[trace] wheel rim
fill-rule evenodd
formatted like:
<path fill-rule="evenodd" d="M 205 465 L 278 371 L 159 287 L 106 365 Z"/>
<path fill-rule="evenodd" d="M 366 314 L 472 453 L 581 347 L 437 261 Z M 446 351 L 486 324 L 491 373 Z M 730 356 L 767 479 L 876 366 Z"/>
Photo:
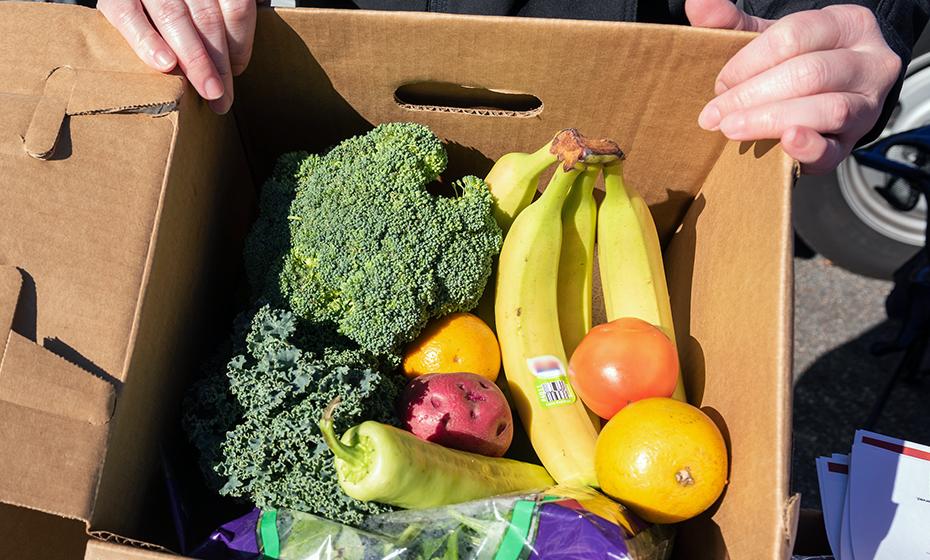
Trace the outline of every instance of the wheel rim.
<path fill-rule="evenodd" d="M 875 186 L 884 185 L 889 179 L 888 175 L 860 165 L 852 157 L 848 157 L 838 166 L 837 175 L 840 190 L 847 203 L 860 220 L 882 235 L 902 243 L 918 247 L 923 246 L 927 207 L 926 200 L 922 197 L 914 209 L 907 212 L 896 210 L 875 190 Z M 930 124 L 930 54 L 918 58 L 910 66 L 902 88 L 896 113 L 880 137 Z M 906 148 L 901 148 L 895 153 L 889 153 L 890 157 L 908 159 L 913 152 Z"/>

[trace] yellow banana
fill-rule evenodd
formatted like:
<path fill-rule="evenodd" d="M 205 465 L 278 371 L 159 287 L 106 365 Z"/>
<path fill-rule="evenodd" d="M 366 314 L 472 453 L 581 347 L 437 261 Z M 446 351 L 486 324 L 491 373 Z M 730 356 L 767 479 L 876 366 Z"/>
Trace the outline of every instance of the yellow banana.
<path fill-rule="evenodd" d="M 573 185 L 562 209 L 562 240 L 558 278 L 558 316 L 564 349 L 569 359 L 592 325 L 592 293 L 594 252 L 597 208 L 593 193 L 596 180 L 602 166 L 592 165 L 580 174 Z"/>
<path fill-rule="evenodd" d="M 557 281 L 562 240 L 561 211 L 572 184 L 581 171 L 567 163 L 569 171 L 559 166 L 543 195 L 516 217 L 507 236 L 500 256 L 495 304 L 496 317 L 505 373 L 516 407 L 534 448 L 543 464 L 556 481 L 563 484 L 597 485 L 594 467 L 594 451 L 597 432 L 581 400 L 575 395 L 567 376 L 566 358 L 558 321 Z"/>
<path fill-rule="evenodd" d="M 531 203 L 537 190 L 541 174 L 558 160 L 558 155 L 552 151 L 552 142 L 549 142 L 538 150 L 532 153 L 513 152 L 501 156 L 484 179 L 492 193 L 494 217 L 505 236 L 517 215 Z"/>
<path fill-rule="evenodd" d="M 636 317 L 657 326 L 675 343 L 674 327 L 660 244 L 651 212 L 642 197 L 624 182 L 622 162 L 618 161 L 604 166 L 605 187 L 606 193 L 599 210 L 597 224 L 598 262 L 608 322 L 623 317 Z M 680 373 L 678 383 L 672 398 L 687 401 Z"/>
<path fill-rule="evenodd" d="M 485 179 L 492 194 L 494 217 L 505 236 L 516 218 L 532 201 L 543 173 L 556 162 L 566 162 L 570 167 L 576 163 L 599 163 L 616 159 L 621 153 L 617 144 L 609 140 L 588 140 L 575 129 L 564 129 L 559 132 L 546 144 L 532 153 L 514 152 L 503 155 L 497 160 Z M 495 330 L 494 304 L 494 284 L 492 280 L 474 312 Z M 497 276 L 496 266 L 492 271 L 492 279 Z"/>
<path fill-rule="evenodd" d="M 497 160 L 485 179 L 492 194 L 494 216 L 505 237 L 516 216 L 531 203 L 537 190 L 541 175 L 558 160 L 559 154 L 553 149 L 555 138 L 533 153 L 514 152 L 503 155 Z M 492 269 L 492 276 L 474 313 L 495 330 L 494 305 L 494 286 L 497 270 L 496 264 Z"/>

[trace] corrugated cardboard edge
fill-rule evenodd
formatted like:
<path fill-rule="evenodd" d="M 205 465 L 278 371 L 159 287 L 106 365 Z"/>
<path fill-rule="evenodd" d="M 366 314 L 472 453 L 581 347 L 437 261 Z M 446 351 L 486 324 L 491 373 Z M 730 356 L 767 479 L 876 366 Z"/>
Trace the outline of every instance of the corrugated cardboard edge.
<path fill-rule="evenodd" d="M 98 540 L 90 540 L 87 545 L 84 557 L 84 560 L 157 560 L 180 559 L 185 557 L 174 555 L 168 552 L 164 552 L 156 550 L 151 550 Z M 138 545 L 137 541 L 131 541 L 124 538 L 125 543 Z"/>
<path fill-rule="evenodd" d="M 46 77 L 43 94 L 38 103 L 29 126 L 23 137 L 24 150 L 31 156 L 38 159 L 49 159 L 52 155 L 66 117 L 119 113 L 142 113 L 159 116 L 175 111 L 184 89 L 184 81 L 182 77 L 157 74 L 134 74 L 74 68 L 68 65 L 53 68 Z"/>
<path fill-rule="evenodd" d="M 794 329 L 794 251 L 793 242 L 794 238 L 793 225 L 789 218 L 789 228 L 784 234 L 788 240 L 789 248 L 786 265 L 790 271 L 791 282 L 786 282 L 783 297 L 785 301 L 782 307 L 788 310 L 785 327 L 787 331 L 785 349 L 782 359 L 785 361 L 788 374 L 784 385 L 787 389 L 786 393 L 783 398 L 786 405 L 787 427 L 787 434 L 783 436 L 784 453 L 788 461 L 788 479 L 785 483 L 785 487 L 790 487 L 790 476 L 792 445 L 793 391 L 793 351 Z M 792 494 L 785 503 L 783 526 L 786 546 L 783 556 L 787 559 L 791 558 L 797 536 L 801 502 L 801 494 Z M 787 179 L 786 194 L 788 201 L 790 218 L 791 193 L 801 173 L 799 162 L 785 155 L 790 171 Z"/>
<path fill-rule="evenodd" d="M 784 527 L 787 546 L 787 551 L 786 558 L 790 558 L 793 551 L 798 531 L 798 527 L 800 512 L 801 494 L 794 494 L 788 500 L 785 507 Z"/>
<path fill-rule="evenodd" d="M 171 174 L 170 169 L 174 158 L 179 135 L 179 126 L 177 113 L 173 113 L 166 117 L 172 119 L 174 130 L 168 152 L 154 220 L 154 225 L 149 240 L 144 268 L 139 287 L 137 302 L 133 318 L 122 370 L 127 371 L 132 360 L 132 354 L 137 342 L 142 313 L 154 261 L 155 249 L 158 239 L 168 186 Z"/>
<path fill-rule="evenodd" d="M 799 167 L 798 162 L 782 152 L 783 164 L 783 199 L 787 208 L 786 228 L 781 233 L 786 245 L 781 257 L 782 261 L 781 268 L 786 271 L 787 281 L 783 282 L 783 288 L 779 307 L 785 311 L 782 328 L 781 354 L 779 368 L 783 376 L 779 394 L 776 398 L 782 409 L 782 420 L 779 427 L 782 451 L 782 460 L 787 464 L 781 473 L 780 487 L 789 493 L 791 475 L 793 388 L 794 295 L 794 286 L 793 227 L 791 217 L 792 190 L 797 179 Z M 781 548 L 783 558 L 790 559 L 797 532 L 797 522 L 800 505 L 800 494 L 789 495 L 785 502 L 782 519 L 782 530 L 783 540 Z"/>
<path fill-rule="evenodd" d="M 485 108 L 467 108 L 431 105 L 420 105 L 402 102 L 398 101 L 398 106 L 403 109 L 410 111 L 431 112 L 461 114 L 476 116 L 494 117 L 503 118 L 534 118 L 543 112 L 544 108 L 544 104 L 534 109 L 526 111 L 519 111 Z"/>
<path fill-rule="evenodd" d="M 163 211 L 167 188 L 170 176 L 170 169 L 179 135 L 177 113 L 173 112 L 164 117 L 172 119 L 174 127 L 171 142 L 167 157 L 154 220 L 154 226 L 150 235 L 144 267 L 138 290 L 138 295 L 129 334 L 122 371 L 128 371 L 137 342 L 142 313 L 154 259 L 155 246 L 157 242 L 161 216 Z M 110 534 L 103 531 L 92 531 L 92 523 L 94 514 L 92 509 L 87 519 L 88 534 L 92 536 Z M 105 449 L 104 454 L 101 458 L 101 465 L 105 465 L 109 455 L 110 449 L 109 444 Z M 94 492 L 95 498 L 99 493 L 103 476 L 98 476 Z M 125 542 L 136 542 L 127 538 Z"/>

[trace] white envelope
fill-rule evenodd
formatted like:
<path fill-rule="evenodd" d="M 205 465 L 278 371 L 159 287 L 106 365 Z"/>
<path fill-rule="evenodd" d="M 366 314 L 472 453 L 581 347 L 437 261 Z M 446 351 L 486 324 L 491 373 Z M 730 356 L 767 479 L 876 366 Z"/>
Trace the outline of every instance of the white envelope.
<path fill-rule="evenodd" d="M 853 556 L 861 560 L 898 560 L 930 558 L 930 447 L 861 430 L 857 432 L 850 459 L 848 519 Z M 848 560 L 847 549 L 842 547 L 842 560 Z"/>
<path fill-rule="evenodd" d="M 829 544 L 836 559 L 840 557 L 840 542 L 842 531 L 843 512 L 845 508 L 848 482 L 849 460 L 847 455 L 834 454 L 832 458 L 822 457 L 816 460 L 819 485 L 825 528 Z"/>
<path fill-rule="evenodd" d="M 842 516 L 840 540 L 840 548 L 837 560 L 855 560 L 855 556 L 853 548 L 853 543 L 851 533 L 851 510 L 850 506 L 851 500 L 851 493 L 848 486 L 846 494 Z M 850 475 L 849 480 L 853 480 Z"/>

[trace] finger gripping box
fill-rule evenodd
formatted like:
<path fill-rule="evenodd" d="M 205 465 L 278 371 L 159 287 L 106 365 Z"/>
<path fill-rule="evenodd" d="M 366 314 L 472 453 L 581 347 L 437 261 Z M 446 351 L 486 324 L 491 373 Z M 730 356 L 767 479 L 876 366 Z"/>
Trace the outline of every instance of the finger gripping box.
<path fill-rule="evenodd" d="M 73 558 L 75 549 L 90 559 L 171 557 L 169 542 L 146 542 L 154 513 L 147 498 L 160 483 L 159 452 L 177 432 L 181 398 L 209 347 L 229 332 L 229 317 L 241 303 L 241 243 L 254 215 L 255 196 L 278 155 L 295 149 L 318 151 L 385 121 L 417 121 L 429 126 L 448 143 L 451 176 L 483 173 L 505 152 L 534 150 L 561 128 L 576 127 L 588 136 L 614 138 L 627 154 L 626 179 L 645 196 L 660 231 L 688 396 L 719 424 L 732 455 L 728 486 L 718 505 L 680 527 L 674 557 L 704 559 L 777 559 L 789 556 L 798 512 L 787 488 L 790 446 L 791 270 L 790 190 L 796 167 L 774 143 L 736 143 L 697 128 L 697 114 L 713 94 L 715 74 L 752 34 L 656 25 L 332 10 L 260 10 L 254 54 L 246 73 L 236 79 L 234 115 L 214 116 L 179 75 L 160 75 L 146 68 L 97 12 L 73 7 L 4 3 L 0 8 L 0 334 L 0 548 L 21 558 Z"/>

